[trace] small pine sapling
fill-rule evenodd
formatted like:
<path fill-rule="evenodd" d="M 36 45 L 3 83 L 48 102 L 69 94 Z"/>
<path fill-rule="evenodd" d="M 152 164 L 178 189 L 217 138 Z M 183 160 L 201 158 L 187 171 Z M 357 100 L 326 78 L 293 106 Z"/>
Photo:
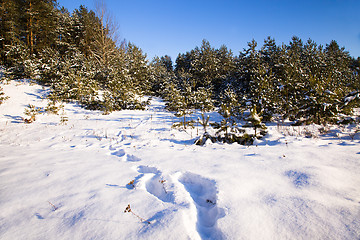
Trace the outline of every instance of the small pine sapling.
<path fill-rule="evenodd" d="M 219 113 L 223 116 L 224 119 L 219 123 L 215 122 L 210 124 L 214 129 L 217 129 L 216 135 L 216 139 L 221 142 L 228 143 L 232 143 L 236 142 L 240 144 L 243 144 L 243 134 L 245 130 L 237 126 L 237 124 L 234 119 L 234 114 L 232 108 L 232 106 L 227 104 L 222 103 L 220 107 Z"/>
<path fill-rule="evenodd" d="M 4 101 L 10 97 L 4 96 L 5 94 L 3 91 L 3 89 L 0 85 L 0 106 L 3 102 Z"/>
<path fill-rule="evenodd" d="M 192 120 L 187 120 L 186 116 L 192 114 L 192 111 L 189 109 L 180 109 L 180 110 L 176 112 L 175 116 L 183 119 L 179 122 L 174 123 L 173 126 L 175 128 L 182 128 L 182 126 L 185 130 L 188 126 L 189 127 L 193 128 L 194 126 L 194 121 Z"/>
<path fill-rule="evenodd" d="M 54 114 L 57 115 L 59 111 L 59 110 L 64 108 L 64 106 L 62 103 L 60 106 L 56 106 L 56 102 L 57 101 L 54 100 L 50 101 L 45 109 L 45 112 L 50 114 Z"/>
<path fill-rule="evenodd" d="M 168 94 L 166 98 L 168 102 L 166 105 L 168 110 L 177 112 L 175 114 L 176 117 L 180 118 L 180 122 L 173 123 L 173 128 L 184 128 L 185 130 L 188 126 L 192 128 L 194 127 L 194 120 L 187 120 L 187 116 L 191 115 L 193 112 L 194 103 L 194 99 L 193 86 L 189 81 L 190 77 L 185 73 L 181 73 L 180 76 L 183 80 L 178 88 L 171 84 Z"/>
<path fill-rule="evenodd" d="M 349 133 L 349 138 L 350 136 L 352 143 L 354 141 L 355 137 L 357 134 L 358 133 L 360 133 L 360 127 L 358 126 L 355 130 Z"/>
<path fill-rule="evenodd" d="M 64 108 L 60 117 L 60 124 L 62 125 L 66 125 L 68 121 L 68 118 L 65 114 Z"/>
<path fill-rule="evenodd" d="M 204 133 L 207 133 L 207 129 L 206 129 L 209 124 L 209 115 L 206 115 L 206 112 L 210 111 L 214 109 L 214 104 L 212 99 L 211 98 L 211 94 L 212 94 L 210 89 L 200 88 L 199 88 L 195 94 L 195 106 L 196 108 L 201 110 L 201 120 L 199 117 L 198 121 L 202 126 L 204 130 Z"/>
<path fill-rule="evenodd" d="M 254 137 L 257 138 L 261 138 L 266 135 L 267 131 L 267 128 L 264 123 L 261 122 L 262 119 L 258 114 L 256 110 L 256 109 L 255 105 L 251 110 L 251 112 L 248 118 L 246 118 L 247 124 L 244 125 L 244 127 L 250 127 L 254 128 Z M 260 131 L 258 135 L 257 129 L 260 129 Z"/>
<path fill-rule="evenodd" d="M 124 211 L 124 213 L 128 213 L 127 212 L 131 213 L 135 216 L 141 220 L 141 222 L 145 222 L 149 224 L 151 224 L 151 222 L 146 220 L 133 212 L 129 203 L 128 205 Z"/>
<path fill-rule="evenodd" d="M 37 116 L 40 112 L 40 108 L 37 107 L 33 105 L 29 104 L 25 110 L 24 109 L 24 114 L 30 117 L 31 118 L 24 118 L 24 122 L 27 123 L 31 123 L 35 121 L 36 119 L 36 114 Z"/>

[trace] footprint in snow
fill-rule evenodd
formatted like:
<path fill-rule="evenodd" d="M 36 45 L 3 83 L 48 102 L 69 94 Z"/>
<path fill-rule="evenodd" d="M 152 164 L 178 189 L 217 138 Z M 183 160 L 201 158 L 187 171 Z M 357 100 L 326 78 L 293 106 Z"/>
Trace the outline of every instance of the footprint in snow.
<path fill-rule="evenodd" d="M 141 174 L 135 178 L 141 177 L 138 180 L 140 187 L 144 189 L 151 194 L 156 197 L 160 200 L 164 202 L 174 202 L 174 195 L 173 191 L 170 191 L 170 187 L 172 186 L 168 181 L 170 180 L 163 176 L 161 171 L 159 171 L 156 167 L 142 166 L 138 166 L 136 170 L 136 171 Z"/>
<path fill-rule="evenodd" d="M 35 215 L 37 218 L 37 219 L 41 220 L 46 219 L 38 213 L 35 213 Z"/>
<path fill-rule="evenodd" d="M 116 156 L 120 158 L 121 158 L 122 161 L 135 162 L 141 161 L 141 159 L 133 155 L 127 154 L 126 153 L 124 149 L 119 149 L 119 150 L 112 152 L 111 155 Z"/>
<path fill-rule="evenodd" d="M 119 149 L 121 150 L 118 150 L 110 154 L 118 157 L 124 157 L 125 155 L 125 151 L 123 149 Z"/>
<path fill-rule="evenodd" d="M 179 177 L 179 182 L 183 184 L 186 190 L 190 195 L 197 210 L 197 220 L 196 227 L 199 234 L 202 238 L 219 239 L 223 239 L 224 237 L 220 230 L 217 228 L 216 224 L 217 220 L 225 215 L 224 210 L 217 206 L 217 194 L 216 181 L 204 178 L 199 175 L 193 174 L 188 172 Z"/>
<path fill-rule="evenodd" d="M 294 170 L 290 170 L 285 172 L 285 175 L 292 180 L 293 183 L 296 188 L 302 188 L 309 185 L 310 183 L 310 177 L 308 174 L 298 171 Z"/>
<path fill-rule="evenodd" d="M 131 162 L 136 162 L 141 161 L 141 159 L 133 155 L 126 155 L 126 161 Z"/>

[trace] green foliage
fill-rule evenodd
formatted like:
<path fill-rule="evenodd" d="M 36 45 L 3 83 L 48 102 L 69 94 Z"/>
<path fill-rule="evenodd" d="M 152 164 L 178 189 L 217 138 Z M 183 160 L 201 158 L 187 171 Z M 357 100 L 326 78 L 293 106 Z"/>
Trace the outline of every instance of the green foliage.
<path fill-rule="evenodd" d="M 288 44 L 277 45 L 274 39 L 268 37 L 261 48 L 255 40 L 248 43 L 248 47 L 236 57 L 225 45 L 217 49 L 211 46 L 207 40 L 203 40 L 201 46 L 177 56 L 174 67 L 170 56 L 155 58 L 150 64 L 141 49 L 131 43 L 119 42 L 116 25 L 103 8 L 93 11 L 81 6 L 71 14 L 64 8 L 58 8 L 56 0 L 42 1 L 25 1 L 0 1 L 0 63 L 4 68 L 4 79 L 32 78 L 52 89 L 50 98 L 54 100 L 77 101 L 89 109 L 100 109 L 106 113 L 123 109 L 145 109 L 147 104 L 143 95 L 153 95 L 163 97 L 167 102 L 167 108 L 172 111 L 181 119 L 180 125 L 184 128 L 194 123 L 187 117 L 197 108 L 203 113 L 199 121 L 206 133 L 209 119 L 205 112 L 212 111 L 215 106 L 219 108 L 219 112 L 224 118 L 224 122 L 220 126 L 225 135 L 229 134 L 237 119 L 243 118 L 243 111 L 253 108 L 260 112 L 263 121 L 271 121 L 274 117 L 282 120 L 290 119 L 296 124 L 322 124 L 335 122 L 340 114 L 349 114 L 354 107 L 359 107 L 360 73 L 360 58 L 355 60 L 335 40 L 323 47 L 310 40 L 306 42 L 294 36 Z M 5 100 L 0 89 L 0 101 Z"/>
<path fill-rule="evenodd" d="M 65 114 L 64 108 L 63 111 L 60 117 L 60 124 L 62 125 L 66 125 L 68 121 L 68 118 Z"/>
<path fill-rule="evenodd" d="M 203 128 L 205 133 L 207 132 L 207 127 L 209 124 L 209 116 L 205 113 L 211 111 L 214 109 L 214 102 L 211 97 L 211 93 L 210 89 L 203 88 L 199 88 L 195 93 L 194 99 L 195 103 L 195 108 L 201 110 L 201 120 L 199 117 L 198 121 Z"/>
<path fill-rule="evenodd" d="M 255 138 L 261 138 L 266 135 L 267 131 L 266 132 L 267 128 L 264 123 L 261 122 L 262 118 L 262 117 L 259 116 L 256 110 L 256 106 L 251 109 L 250 115 L 246 118 L 247 123 L 242 127 L 249 127 L 254 129 L 254 133 L 252 136 Z M 259 129 L 260 131 L 258 132 L 257 130 Z"/>
<path fill-rule="evenodd" d="M 4 91 L 3 93 L 3 89 L 0 85 L 0 105 L 7 99 L 9 98 L 6 96 L 5 95 Z"/>
<path fill-rule="evenodd" d="M 36 121 L 36 115 L 40 114 L 41 108 L 39 108 L 33 105 L 29 104 L 27 107 L 26 109 L 25 107 L 24 113 L 25 115 L 30 117 L 30 119 L 27 119 L 28 121 L 28 123 L 32 123 L 30 122 Z M 25 120 L 25 122 L 27 122 L 26 119 Z"/>
<path fill-rule="evenodd" d="M 64 108 L 64 105 L 61 103 L 58 107 L 57 104 L 56 100 L 52 100 L 54 101 L 49 101 L 46 107 L 45 106 L 45 111 L 46 113 L 53 114 L 57 115 L 58 114 L 60 110 Z"/>
<path fill-rule="evenodd" d="M 165 92 L 165 100 L 167 101 L 166 106 L 168 110 L 175 112 L 176 117 L 180 118 L 180 122 L 174 124 L 173 126 L 186 129 L 188 126 L 193 127 L 195 121 L 191 120 L 187 120 L 187 116 L 193 113 L 195 97 L 194 96 L 195 94 L 193 90 L 194 86 L 190 78 L 190 73 L 183 72 L 179 74 L 177 81 L 179 82 L 178 87 L 173 83 L 169 83 Z"/>
<path fill-rule="evenodd" d="M 150 73 L 149 80 L 149 88 L 151 95 L 162 97 L 166 97 L 166 89 L 169 84 L 175 80 L 175 75 L 172 64 L 171 58 L 169 56 L 165 56 L 160 58 L 156 56 L 150 64 L 149 69 Z"/>

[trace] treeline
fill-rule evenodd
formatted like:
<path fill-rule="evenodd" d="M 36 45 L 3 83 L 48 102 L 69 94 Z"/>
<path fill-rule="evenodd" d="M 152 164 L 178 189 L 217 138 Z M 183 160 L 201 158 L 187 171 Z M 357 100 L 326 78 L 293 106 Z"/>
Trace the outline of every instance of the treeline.
<path fill-rule="evenodd" d="M 60 100 L 75 100 L 91 109 L 100 109 L 106 112 L 122 109 L 143 109 L 147 103 L 142 102 L 141 97 L 144 93 L 149 93 L 149 68 L 146 56 L 141 49 L 131 43 L 119 42 L 117 35 L 117 26 L 106 10 L 104 6 L 99 5 L 95 11 L 88 10 L 85 6 L 81 6 L 70 14 L 65 8 L 60 8 L 55 0 L 1 0 L 1 36 L 0 40 L 1 58 L 0 64 L 5 67 L 5 78 L 29 78 L 37 80 L 42 84 L 50 86 L 52 90 L 51 98 L 55 101 Z"/>
<path fill-rule="evenodd" d="M 5 78 L 31 78 L 51 87 L 52 91 L 50 98 L 54 100 L 78 101 L 88 108 L 101 110 L 107 113 L 112 111 L 124 109 L 144 109 L 147 104 L 143 95 L 160 96 L 166 100 L 168 109 L 176 112 L 177 116 L 182 117 L 184 127 L 192 122 L 185 119 L 195 108 L 205 113 L 217 107 L 228 123 L 242 118 L 246 110 L 261 115 L 263 120 L 270 120 L 275 117 L 279 119 L 289 119 L 298 123 L 316 123 L 337 122 L 340 113 L 349 114 L 353 107 L 359 107 L 360 72 L 360 58 L 354 59 L 334 41 L 325 46 L 318 45 L 309 39 L 306 43 L 294 36 L 288 44 L 277 45 L 274 39 L 269 37 L 260 48 L 254 40 L 238 55 L 234 55 L 225 45 L 216 50 L 205 39 L 201 46 L 183 54 L 179 54 L 174 64 L 169 56 L 157 57 L 148 63 L 145 53 L 138 47 L 131 43 L 119 42 L 116 25 L 103 6 L 99 6 L 94 12 L 82 6 L 70 13 L 64 8 L 60 8 L 55 0 L 0 0 L 1 35 L 0 40 L 0 63 L 5 69 Z M 204 113 L 202 122 L 207 121 Z"/>
<path fill-rule="evenodd" d="M 256 41 L 252 40 L 245 49 L 237 57 L 223 45 L 218 49 L 213 48 L 205 39 L 201 46 L 177 57 L 174 72 L 175 78 L 173 89 L 165 97 L 170 101 L 169 106 L 174 109 L 186 106 L 190 108 L 195 108 L 200 95 L 206 95 L 213 100 L 215 106 L 225 105 L 233 117 L 241 118 L 244 111 L 250 109 L 254 109 L 261 114 L 264 120 L 270 120 L 274 117 L 296 121 L 297 124 L 308 123 L 323 123 L 336 121 L 339 113 L 350 113 L 353 107 L 359 106 L 360 72 L 360 57 L 356 60 L 349 55 L 344 49 L 339 47 L 336 41 L 332 41 L 324 47 L 310 40 L 305 43 L 297 37 L 293 37 L 289 44 L 277 45 L 274 39 L 268 37 L 264 42 L 263 46 L 258 49 Z M 180 101 L 175 93 L 182 97 L 188 100 Z M 162 64 L 166 67 L 166 61 Z"/>

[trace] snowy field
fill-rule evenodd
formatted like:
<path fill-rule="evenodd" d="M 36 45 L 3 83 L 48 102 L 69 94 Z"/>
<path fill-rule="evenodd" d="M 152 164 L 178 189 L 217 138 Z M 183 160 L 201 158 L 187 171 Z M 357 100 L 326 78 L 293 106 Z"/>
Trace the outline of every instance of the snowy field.
<path fill-rule="evenodd" d="M 326 134 L 319 135 L 316 126 L 304 128 L 280 127 L 270 124 L 268 136 L 251 146 L 207 143 L 204 147 L 192 145 L 196 135 L 202 133 L 201 128 L 185 132 L 170 128 L 175 120 L 172 113 L 164 110 L 164 102 L 155 98 L 147 111 L 122 111 L 104 115 L 97 111 L 87 111 L 74 104 L 65 104 L 66 124 L 60 124 L 60 115 L 40 114 L 34 123 L 23 124 L 24 110 L 29 103 L 44 108 L 48 102 L 42 98 L 47 91 L 28 82 L 12 82 L 3 86 L 6 95 L 11 97 L 0 106 L 0 239 L 199 239 L 360 239 L 360 134 L 351 139 L 350 135 L 342 132 L 351 130 L 331 127 Z M 315 137 L 307 138 L 299 131 L 312 133 Z M 219 118 L 214 112 L 211 118 Z"/>

